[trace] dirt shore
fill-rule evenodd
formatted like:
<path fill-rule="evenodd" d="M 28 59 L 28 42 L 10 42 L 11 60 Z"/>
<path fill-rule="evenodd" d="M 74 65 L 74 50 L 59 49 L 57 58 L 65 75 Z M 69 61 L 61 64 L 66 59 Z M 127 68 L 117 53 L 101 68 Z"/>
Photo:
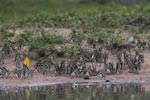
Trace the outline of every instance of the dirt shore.
<path fill-rule="evenodd" d="M 85 80 L 82 78 L 71 77 L 63 76 L 49 76 L 39 75 L 35 75 L 37 76 L 33 76 L 35 77 L 31 79 L 18 79 L 14 78 L 0 79 L 1 83 L 0 81 L 0 88 L 4 88 L 19 87 L 30 87 L 35 86 L 52 85 L 56 84 L 71 83 L 98 83 L 105 84 L 109 83 L 112 84 L 116 84 L 133 83 L 145 83 L 143 84 L 147 83 L 149 84 L 150 82 L 149 77 L 147 77 L 143 75 L 136 75 L 138 76 L 134 75 L 133 76 L 129 75 L 120 75 L 118 76 L 114 75 L 108 76 L 104 79 L 101 79 L 101 80 L 94 76 L 89 79 L 90 80 Z"/>
<path fill-rule="evenodd" d="M 33 78 L 24 79 L 22 78 L 16 78 L 12 77 L 4 78 L 0 78 L 0 87 L 12 87 L 29 86 L 34 86 L 50 84 L 62 83 L 71 82 L 102 82 L 106 82 L 106 80 L 108 80 L 113 83 L 113 82 L 120 83 L 133 82 L 146 83 L 150 83 L 150 52 L 149 50 L 146 50 L 141 52 L 143 55 L 144 53 L 145 62 L 142 64 L 141 69 L 138 74 L 129 73 L 128 69 L 124 70 L 122 74 L 114 75 L 108 75 L 104 78 L 106 79 L 100 79 L 96 76 L 91 76 L 89 80 L 84 80 L 83 77 L 79 77 L 63 76 L 56 76 L 53 72 L 52 70 L 49 75 L 45 75 L 39 74 L 39 73 L 33 76 Z M 8 70 L 9 68 L 9 71 L 14 71 L 15 67 L 14 59 L 14 55 L 13 55 L 6 57 L 5 65 Z M 31 61 L 31 68 L 34 68 L 35 62 L 33 61 Z M 96 65 L 97 69 L 101 69 L 101 67 L 100 65 Z M 110 58 L 109 61 L 113 61 L 113 58 Z"/>

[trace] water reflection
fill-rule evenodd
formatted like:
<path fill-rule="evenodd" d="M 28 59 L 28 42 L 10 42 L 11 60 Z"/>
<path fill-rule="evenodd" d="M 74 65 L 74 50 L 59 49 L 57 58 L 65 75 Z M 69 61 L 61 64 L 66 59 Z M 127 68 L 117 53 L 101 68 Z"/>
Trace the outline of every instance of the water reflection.
<path fill-rule="evenodd" d="M 0 90 L 0 100 L 150 100 L 150 94 L 147 90 L 146 92 L 145 89 L 141 84 L 101 84 L 95 83 L 94 85 L 84 84 L 68 84 L 49 86 L 38 87 L 26 88 L 22 88 L 14 89 L 16 88 L 10 89 L 4 89 Z"/>

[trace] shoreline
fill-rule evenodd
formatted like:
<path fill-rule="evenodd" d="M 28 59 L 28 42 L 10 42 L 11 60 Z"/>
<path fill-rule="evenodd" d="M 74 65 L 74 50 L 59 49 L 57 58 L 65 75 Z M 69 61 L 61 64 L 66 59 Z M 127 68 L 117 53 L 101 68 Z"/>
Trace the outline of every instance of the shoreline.
<path fill-rule="evenodd" d="M 81 80 L 76 79 L 73 79 L 71 80 L 55 81 L 51 82 L 53 81 L 34 82 L 19 83 L 15 84 L 17 83 L 12 83 L 8 84 L 0 83 L 0 89 L 5 89 L 3 88 L 7 89 L 12 88 L 17 88 L 32 87 L 47 86 L 49 86 L 61 84 L 68 84 L 66 83 L 70 84 L 68 83 L 73 84 L 82 84 L 80 85 L 84 84 L 88 85 L 97 84 L 128 84 L 133 83 L 137 84 L 135 83 L 139 84 L 137 83 L 142 84 L 150 84 L 150 80 L 146 79 L 145 80 L 141 79 L 142 80 L 138 79 L 140 80 L 136 79 L 121 79 L 117 80 L 119 79 L 109 80 L 105 79 L 99 80 L 92 79 L 90 80 L 86 80 L 80 79 Z"/>

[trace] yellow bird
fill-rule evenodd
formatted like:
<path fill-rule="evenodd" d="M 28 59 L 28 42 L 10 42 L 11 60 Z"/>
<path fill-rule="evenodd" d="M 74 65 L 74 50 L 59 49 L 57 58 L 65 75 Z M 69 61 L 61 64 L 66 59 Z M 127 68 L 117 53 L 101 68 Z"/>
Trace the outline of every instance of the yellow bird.
<path fill-rule="evenodd" d="M 29 58 L 26 56 L 23 61 L 23 64 L 27 66 L 29 69 L 30 63 Z"/>

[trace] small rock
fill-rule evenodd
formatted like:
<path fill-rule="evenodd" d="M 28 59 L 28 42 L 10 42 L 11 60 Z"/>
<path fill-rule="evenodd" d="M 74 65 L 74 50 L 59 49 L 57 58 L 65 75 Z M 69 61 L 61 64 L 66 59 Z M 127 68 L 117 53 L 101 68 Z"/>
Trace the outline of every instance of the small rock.
<path fill-rule="evenodd" d="M 110 80 L 105 80 L 105 82 L 110 82 Z"/>
<path fill-rule="evenodd" d="M 85 80 L 89 80 L 90 79 L 89 76 L 85 76 L 84 78 Z"/>

